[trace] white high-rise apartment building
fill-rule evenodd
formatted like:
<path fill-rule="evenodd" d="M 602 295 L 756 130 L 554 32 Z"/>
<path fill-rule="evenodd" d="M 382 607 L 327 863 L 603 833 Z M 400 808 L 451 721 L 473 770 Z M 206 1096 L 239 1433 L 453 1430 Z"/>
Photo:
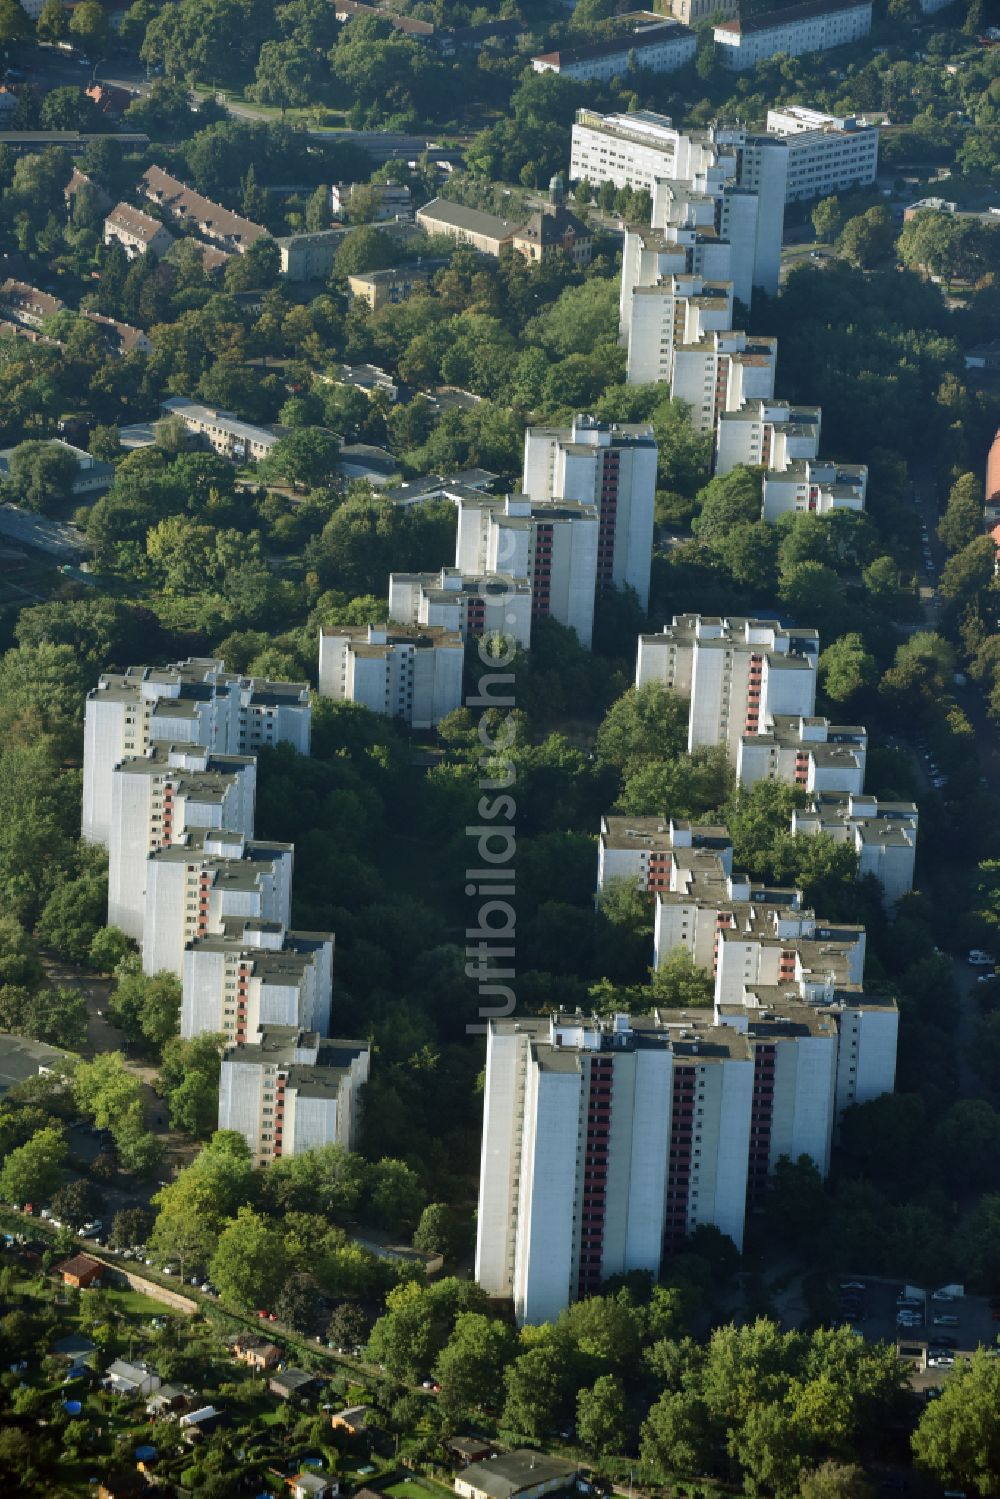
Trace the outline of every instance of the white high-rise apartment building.
<path fill-rule="evenodd" d="M 754 67 L 757 63 L 782 54 L 792 57 L 847 45 L 869 35 L 872 22 L 872 0 L 808 0 L 802 4 L 744 19 L 736 18 L 723 21 L 714 28 L 717 59 L 724 68 L 737 71 Z"/>
<path fill-rule="evenodd" d="M 328 1034 L 330 1023 L 334 934 L 289 932 L 277 921 L 239 919 L 224 921 L 222 934 L 199 937 L 188 944 L 183 954 L 181 1036 L 188 1038 L 207 1032 L 223 1034 L 233 1044 L 255 1039 L 261 1029 L 276 1025 Z"/>
<path fill-rule="evenodd" d="M 82 836 L 88 841 L 108 844 L 111 828 L 113 771 L 122 760 L 145 755 L 152 744 L 199 745 L 221 754 L 251 754 L 261 747 L 287 741 L 302 753 L 309 752 L 311 712 L 307 684 L 272 682 L 226 674 L 223 661 L 205 658 L 193 658 L 161 668 L 136 666 L 123 673 L 103 673 L 96 689 L 88 695 L 85 709 Z"/>
<path fill-rule="evenodd" d="M 470 494 L 459 499 L 455 568 L 466 575 L 488 576 L 503 573 L 527 581 L 531 589 L 531 620 L 549 617 L 574 630 L 583 647 L 591 646 L 598 571 L 599 517 L 596 505 L 569 499 L 534 502 L 525 495 L 494 496 L 483 494 Z"/>
<path fill-rule="evenodd" d="M 223 934 L 228 918 L 263 919 L 289 928 L 293 855 L 292 845 L 247 840 L 242 833 L 221 829 L 192 829 L 177 841 L 151 854 L 147 862 L 142 948 L 143 970 L 149 974 L 167 969 L 182 978 L 186 945 L 211 934 Z"/>
<path fill-rule="evenodd" d="M 668 888 L 656 891 L 654 962 L 658 969 L 677 946 L 686 949 L 695 963 L 713 978 L 715 1019 L 734 1025 L 747 1010 L 758 1020 L 778 1011 L 804 1021 L 807 1009 L 818 1009 L 833 1020 L 837 1036 L 835 1118 L 849 1105 L 868 1101 L 894 1089 L 899 1014 L 893 1000 L 865 994 L 862 985 L 866 934 L 860 926 L 824 923 L 802 905 L 801 891 L 757 886 L 744 874 L 727 874 L 723 860 L 704 849 L 697 861 L 671 856 Z M 814 1157 L 824 1170 L 822 1155 Z"/>
<path fill-rule="evenodd" d="M 112 773 L 109 855 L 108 923 L 141 942 L 145 910 L 146 868 L 150 853 L 175 842 L 191 828 L 219 828 L 253 836 L 256 781 L 255 757 L 217 754 L 199 744 L 173 746 L 157 742 L 143 755 L 122 761 Z"/>
<path fill-rule="evenodd" d="M 776 716 L 812 717 L 815 708 L 816 672 L 819 649 L 818 633 L 814 629 L 783 628 L 775 621 L 740 617 L 720 618 L 697 615 L 679 615 L 659 634 L 639 636 L 636 686 L 657 682 L 690 700 L 688 750 L 724 743 L 730 761 L 736 765 L 741 737 L 767 728 Z"/>
<path fill-rule="evenodd" d="M 351 1040 L 323 1040 L 318 1034 L 289 1027 L 266 1027 L 257 1040 L 227 1047 L 221 1064 L 218 1129 L 235 1130 L 246 1138 L 258 1166 L 266 1166 L 282 1156 L 292 1156 L 330 1144 L 353 1150 L 360 1119 L 361 1091 L 369 1075 L 370 1050 L 367 1042 Z"/>
<path fill-rule="evenodd" d="M 648 425 L 606 423 L 578 414 L 569 428 L 529 427 L 525 435 L 523 490 L 533 503 L 575 501 L 594 509 L 598 519 L 596 586 L 599 591 L 609 586 L 633 588 L 644 610 L 648 605 L 652 552 L 658 445 Z"/>
<path fill-rule="evenodd" d="M 912 889 L 919 816 L 917 806 L 911 802 L 880 802 L 876 797 L 862 794 L 858 792 L 820 791 L 813 795 L 808 808 L 793 811 L 792 830 L 794 834 L 827 834 L 839 843 L 850 843 L 858 854 L 860 876 L 871 875 L 880 883 L 887 906 L 891 906 Z"/>
<path fill-rule="evenodd" d="M 815 199 L 858 186 L 873 184 L 877 177 L 879 127 L 863 123 L 853 116 L 835 116 L 801 106 L 787 106 L 767 111 L 766 130 L 784 142 L 788 157 L 786 202 Z"/>
<path fill-rule="evenodd" d="M 673 381 L 674 347 L 695 344 L 707 333 L 729 330 L 732 322 L 733 286 L 729 281 L 709 282 L 697 273 L 670 274 L 661 277 L 652 285 L 636 285 L 632 287 L 625 315 L 625 336 L 627 347 L 626 379 L 628 383 L 638 384 Z M 639 238 L 627 232 L 626 238 Z"/>
<path fill-rule="evenodd" d="M 690 420 L 697 430 L 713 433 L 723 412 L 737 410 L 749 401 L 773 399 L 777 356 L 777 341 L 774 337 L 752 336 L 741 330 L 707 333 L 694 343 L 676 345 L 674 349 L 671 395 L 688 403 Z"/>
<path fill-rule="evenodd" d="M 602 817 L 599 844 L 597 891 L 602 892 L 610 880 L 627 880 L 643 891 L 654 892 L 672 888 L 671 871 L 683 867 L 700 867 L 706 854 L 721 864 L 727 875 L 732 873 L 732 843 L 727 829 L 721 826 L 697 825 L 671 818 L 606 815 Z"/>
<path fill-rule="evenodd" d="M 771 468 L 764 474 L 762 490 L 762 518 L 770 522 L 787 513 L 808 513 L 827 514 L 842 510 L 858 513 L 865 509 L 867 481 L 867 466 L 813 458 L 796 458 L 788 460 L 784 469 Z"/>
<path fill-rule="evenodd" d="M 737 751 L 736 776 L 741 784 L 749 786 L 761 780 L 776 780 L 799 786 L 811 792 L 857 794 L 863 790 L 867 750 L 867 732 L 862 726 L 832 725 L 825 718 L 775 715 L 769 723 L 741 737 Z"/>
<path fill-rule="evenodd" d="M 664 1251 L 701 1223 L 714 1223 L 741 1245 L 746 1201 L 753 1068 L 748 1040 L 732 1028 L 712 1027 L 697 1036 L 693 1028 L 619 1015 L 612 1020 L 556 1015 L 548 1019 L 492 1020 L 488 1037 L 476 1266 L 476 1279 L 491 1295 L 512 1296 L 519 1323 L 553 1320 L 569 1302 L 596 1289 L 607 1276 L 635 1269 L 657 1274 Z"/>
<path fill-rule="evenodd" d="M 570 171 L 571 180 L 648 190 L 654 198 L 653 227 L 669 223 L 671 195 L 657 184 L 683 185 L 691 203 L 700 198 L 713 203 L 711 227 L 718 240 L 732 243 L 734 266 L 724 274 L 737 284 L 737 296 L 749 303 L 749 289 L 757 285 L 773 296 L 778 288 L 788 154 L 778 137 L 752 133 L 740 126 L 710 126 L 707 130 L 688 133 L 675 129 L 668 117 L 647 111 L 605 116 L 581 109 L 573 126 Z M 706 268 L 705 274 L 723 274 Z"/>
<path fill-rule="evenodd" d="M 497 635 L 511 636 L 523 650 L 530 647 L 532 593 L 527 580 L 509 576 L 465 576 L 456 568 L 442 568 L 436 573 L 395 573 L 390 575 L 388 608 L 390 623 L 424 627 L 435 626 L 459 635 L 464 642 L 470 638 Z"/>
<path fill-rule="evenodd" d="M 783 470 L 794 460 L 811 460 L 817 457 L 820 437 L 821 411 L 819 407 L 793 406 L 784 400 L 751 400 L 738 408 L 721 413 L 717 423 L 714 471 L 718 475 L 727 474 L 738 465 Z"/>
<path fill-rule="evenodd" d="M 430 729 L 463 703 L 464 643 L 460 634 L 439 626 L 372 625 L 321 627 L 319 634 L 319 695 L 358 704 L 376 713 L 397 718 L 417 729 Z"/>

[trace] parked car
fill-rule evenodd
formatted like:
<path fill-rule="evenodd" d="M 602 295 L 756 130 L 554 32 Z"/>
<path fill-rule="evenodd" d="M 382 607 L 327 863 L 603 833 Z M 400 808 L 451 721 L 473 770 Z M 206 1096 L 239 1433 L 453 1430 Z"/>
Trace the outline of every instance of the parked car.
<path fill-rule="evenodd" d="M 959 1321 L 957 1316 L 949 1314 L 935 1314 L 932 1320 L 934 1326 L 957 1326 Z"/>
<path fill-rule="evenodd" d="M 995 960 L 991 955 L 984 951 L 979 949 L 971 949 L 968 954 L 968 961 L 971 966 L 994 966 Z"/>
<path fill-rule="evenodd" d="M 941 1303 L 953 1303 L 956 1299 L 953 1293 L 941 1289 L 931 1293 L 930 1301 Z"/>

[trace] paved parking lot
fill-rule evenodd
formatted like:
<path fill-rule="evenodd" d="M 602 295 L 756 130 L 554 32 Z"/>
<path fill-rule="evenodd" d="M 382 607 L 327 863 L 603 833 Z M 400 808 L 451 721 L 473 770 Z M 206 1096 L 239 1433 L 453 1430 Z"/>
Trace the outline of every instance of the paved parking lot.
<path fill-rule="evenodd" d="M 960 1295 L 951 1301 L 934 1301 L 929 1293 L 918 1292 L 912 1299 L 917 1302 L 914 1326 L 900 1327 L 897 1323 L 897 1300 L 903 1289 L 901 1281 L 846 1274 L 838 1278 L 835 1289 L 843 1316 L 868 1340 L 895 1342 L 901 1351 L 913 1349 L 915 1362 L 914 1387 L 930 1387 L 947 1377 L 949 1366 L 943 1365 L 922 1368 L 925 1350 L 940 1348 L 941 1352 L 957 1359 L 981 1346 L 996 1346 L 1000 1332 L 1000 1320 L 995 1320 L 987 1298 Z"/>

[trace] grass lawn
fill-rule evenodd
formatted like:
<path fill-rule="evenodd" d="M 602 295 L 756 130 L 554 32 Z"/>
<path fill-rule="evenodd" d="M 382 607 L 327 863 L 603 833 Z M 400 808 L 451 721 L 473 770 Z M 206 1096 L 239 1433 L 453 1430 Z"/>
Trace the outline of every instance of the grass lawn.
<path fill-rule="evenodd" d="M 395 1499 L 428 1499 L 428 1495 L 438 1492 L 447 1492 L 442 1486 L 434 1483 L 430 1480 L 419 1482 L 415 1480 L 405 1479 L 393 1484 L 385 1489 L 385 1493 Z"/>
<path fill-rule="evenodd" d="M 104 1297 L 124 1314 L 139 1317 L 181 1315 L 172 1311 L 170 1307 L 139 1292 L 129 1289 L 117 1289 L 112 1287 L 104 1291 Z"/>

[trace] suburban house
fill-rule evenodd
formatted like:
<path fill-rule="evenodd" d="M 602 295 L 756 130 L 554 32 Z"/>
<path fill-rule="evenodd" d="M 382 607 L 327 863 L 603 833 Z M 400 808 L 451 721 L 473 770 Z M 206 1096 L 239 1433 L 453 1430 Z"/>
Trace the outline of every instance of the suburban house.
<path fill-rule="evenodd" d="M 282 1352 L 275 1344 L 255 1333 L 248 1333 L 237 1336 L 230 1346 L 235 1359 L 256 1371 L 264 1371 L 274 1367 L 281 1361 Z"/>
<path fill-rule="evenodd" d="M 0 313 L 14 322 L 35 329 L 40 328 L 46 319 L 65 308 L 65 303 L 60 299 L 25 283 L 9 278 L 0 285 Z"/>
<path fill-rule="evenodd" d="M 80 1289 L 98 1288 L 101 1284 L 105 1267 L 98 1261 L 85 1254 L 81 1254 L 71 1258 L 56 1267 L 55 1273 L 61 1275 L 65 1285 Z"/>
<path fill-rule="evenodd" d="M 157 204 L 184 227 L 227 250 L 245 254 L 252 244 L 268 234 L 267 230 L 196 192 L 157 166 L 151 166 L 142 177 L 142 190 L 149 199 Z"/>
<path fill-rule="evenodd" d="M 152 1395 L 159 1388 L 162 1382 L 156 1370 L 145 1361 L 131 1361 L 116 1359 L 109 1367 L 103 1381 L 105 1385 L 112 1393 L 126 1398 Z"/>
<path fill-rule="evenodd" d="M 285 1481 L 293 1499 L 334 1499 L 339 1493 L 339 1481 L 319 1468 L 307 1468 L 289 1477 Z"/>
<path fill-rule="evenodd" d="M 487 1461 L 476 1463 L 458 1473 L 454 1480 L 455 1491 L 463 1499 L 541 1499 L 541 1496 L 570 1488 L 577 1477 L 577 1465 L 531 1450 L 522 1449 L 500 1454 Z"/>
<path fill-rule="evenodd" d="M 271 1376 L 268 1386 L 269 1390 L 283 1400 L 307 1402 L 314 1400 L 320 1395 L 325 1387 L 325 1383 L 321 1377 L 297 1367 L 288 1367 Z"/>
<path fill-rule="evenodd" d="M 335 1430 L 342 1430 L 352 1437 L 364 1433 L 367 1427 L 368 1406 L 354 1406 L 344 1408 L 332 1414 L 330 1420 L 331 1428 Z"/>

